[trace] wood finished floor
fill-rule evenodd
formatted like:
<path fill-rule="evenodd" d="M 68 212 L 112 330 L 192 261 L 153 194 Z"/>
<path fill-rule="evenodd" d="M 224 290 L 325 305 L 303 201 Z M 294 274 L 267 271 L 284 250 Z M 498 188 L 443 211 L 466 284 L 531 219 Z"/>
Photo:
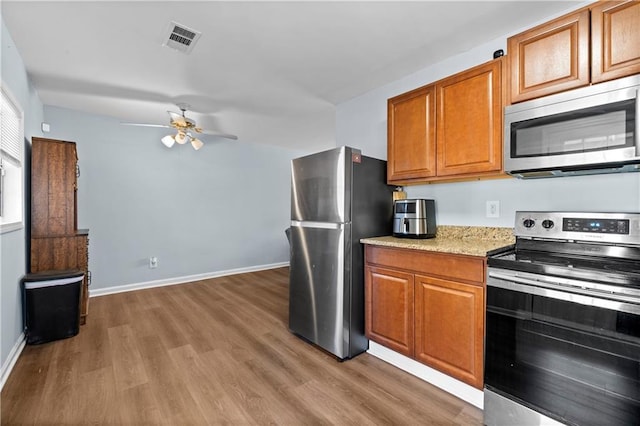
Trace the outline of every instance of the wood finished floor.
<path fill-rule="evenodd" d="M 481 425 L 483 416 L 480 410 L 368 354 L 340 363 L 334 358 L 291 334 L 287 329 L 288 306 L 288 268 L 281 268 L 178 285 L 91 298 L 88 321 L 73 338 L 25 348 L 1 393 L 1 424 L 213 424 L 342 425 L 391 424 L 395 425 L 442 424 Z"/>

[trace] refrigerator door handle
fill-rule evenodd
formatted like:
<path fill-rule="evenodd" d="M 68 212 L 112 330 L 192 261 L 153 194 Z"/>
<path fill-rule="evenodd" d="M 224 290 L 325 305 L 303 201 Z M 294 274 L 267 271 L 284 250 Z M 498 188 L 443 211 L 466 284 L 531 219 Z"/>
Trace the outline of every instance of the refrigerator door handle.
<path fill-rule="evenodd" d="M 344 229 L 344 223 L 333 223 L 325 222 L 303 221 L 297 221 L 293 220 L 295 221 L 291 221 L 291 226 L 294 227 L 311 228 L 334 229 Z"/>

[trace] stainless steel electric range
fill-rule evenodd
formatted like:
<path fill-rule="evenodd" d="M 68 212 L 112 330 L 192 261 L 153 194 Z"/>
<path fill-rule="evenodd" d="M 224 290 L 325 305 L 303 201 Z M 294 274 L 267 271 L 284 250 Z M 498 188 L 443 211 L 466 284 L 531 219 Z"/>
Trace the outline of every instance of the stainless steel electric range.
<path fill-rule="evenodd" d="M 640 213 L 532 212 L 517 212 L 515 226 L 516 244 L 503 252 L 490 255 L 488 262 L 485 358 L 484 423 L 488 425 L 519 424 L 621 425 L 640 424 Z"/>

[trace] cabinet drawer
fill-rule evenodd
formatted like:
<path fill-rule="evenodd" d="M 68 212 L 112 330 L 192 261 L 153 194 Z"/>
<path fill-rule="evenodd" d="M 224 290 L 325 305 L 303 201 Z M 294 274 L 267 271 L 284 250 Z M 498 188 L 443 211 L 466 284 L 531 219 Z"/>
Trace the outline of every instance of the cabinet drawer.
<path fill-rule="evenodd" d="M 482 286 L 484 282 L 485 259 L 476 257 L 453 254 L 447 254 L 407 249 L 382 247 L 366 245 L 366 264 L 390 267 L 450 279 L 472 283 Z"/>

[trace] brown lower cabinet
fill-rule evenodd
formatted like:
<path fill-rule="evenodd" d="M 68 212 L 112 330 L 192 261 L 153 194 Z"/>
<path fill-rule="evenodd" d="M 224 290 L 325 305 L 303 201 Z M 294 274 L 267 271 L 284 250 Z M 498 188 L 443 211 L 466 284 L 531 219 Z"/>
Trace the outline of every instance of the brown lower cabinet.
<path fill-rule="evenodd" d="M 369 339 L 416 360 L 479 389 L 483 387 L 484 286 L 486 258 L 366 245 L 365 252 L 365 332 Z"/>

